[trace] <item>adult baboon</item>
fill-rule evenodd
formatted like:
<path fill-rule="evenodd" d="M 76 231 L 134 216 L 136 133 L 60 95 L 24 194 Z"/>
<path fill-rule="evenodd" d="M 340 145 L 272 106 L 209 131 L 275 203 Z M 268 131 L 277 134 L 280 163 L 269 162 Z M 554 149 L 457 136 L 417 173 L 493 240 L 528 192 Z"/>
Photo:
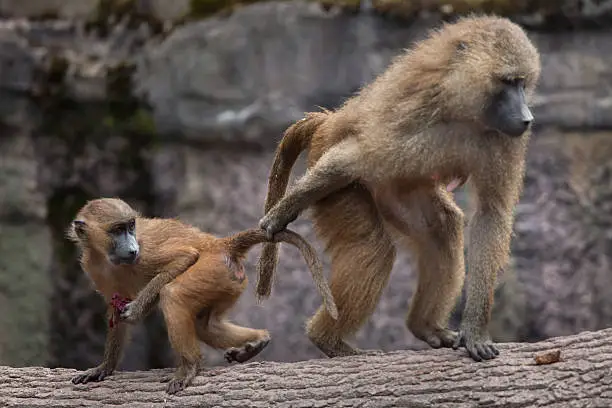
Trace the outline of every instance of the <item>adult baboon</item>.
<path fill-rule="evenodd" d="M 312 207 L 316 233 L 325 241 L 332 265 L 331 289 L 341 314 L 336 322 L 321 307 L 307 325 L 308 336 L 328 357 L 359 353 L 343 339 L 356 332 L 372 313 L 388 280 L 398 244 L 414 250 L 418 268 L 418 285 L 405 323 L 413 334 L 433 347 L 465 347 L 474 360 L 492 359 L 499 353 L 491 341 L 488 331 L 496 273 L 508 260 L 514 208 L 520 194 L 524 172 L 524 157 L 533 117 L 527 105 L 540 75 L 539 53 L 521 28 L 507 19 L 491 16 L 470 16 L 444 26 L 400 56 L 372 83 L 337 110 L 309 114 L 287 130 L 278 148 L 270 176 L 264 216 L 259 224 L 271 236 L 281 231 L 305 209 Z M 469 242 L 467 298 L 459 333 L 447 329 L 448 319 L 464 281 L 463 236 L 463 214 L 448 191 L 469 178 L 479 202 L 470 225 Z M 277 257 L 275 244 L 266 244 L 259 262 L 260 279 L 257 290 L 259 297 L 268 297 Z M 307 172 L 283 198 L 289 173 L 300 152 L 309 148 Z"/>

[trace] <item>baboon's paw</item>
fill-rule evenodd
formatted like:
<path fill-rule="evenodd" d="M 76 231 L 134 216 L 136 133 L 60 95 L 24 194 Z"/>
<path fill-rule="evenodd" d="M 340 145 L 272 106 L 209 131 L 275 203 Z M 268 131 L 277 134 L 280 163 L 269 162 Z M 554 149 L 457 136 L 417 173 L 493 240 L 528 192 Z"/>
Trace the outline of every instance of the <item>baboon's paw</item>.
<path fill-rule="evenodd" d="M 264 339 L 247 343 L 243 346 L 238 348 L 231 348 L 227 350 L 224 355 L 226 361 L 230 363 L 235 361 L 236 362 L 243 363 L 249 360 L 258 354 L 267 346 L 270 341 L 270 338 Z"/>
<path fill-rule="evenodd" d="M 182 378 L 172 378 L 168 383 L 166 390 L 167 394 L 175 394 L 180 391 L 184 389 L 187 385 L 184 379 Z"/>
<path fill-rule="evenodd" d="M 431 347 L 436 349 L 441 347 L 448 348 L 452 347 L 456 341 L 458 334 L 457 332 L 447 329 L 433 328 L 420 328 L 416 329 L 412 329 L 413 334 L 419 339 L 427 343 Z"/>
<path fill-rule="evenodd" d="M 112 370 L 108 369 L 102 365 L 100 366 L 89 369 L 84 372 L 73 377 L 71 380 L 73 384 L 85 384 L 89 382 L 97 382 L 102 381 L 108 376 L 112 374 Z"/>
<path fill-rule="evenodd" d="M 494 359 L 501 353 L 491 340 L 488 334 L 474 334 L 475 330 L 468 330 L 462 329 L 459 333 L 453 345 L 454 350 L 460 347 L 465 347 L 468 353 L 473 360 L 479 362 Z"/>
<path fill-rule="evenodd" d="M 328 357 L 330 358 L 351 356 L 356 355 L 367 353 L 367 352 L 351 346 L 343 340 L 327 341 L 316 337 L 309 334 L 310 339 L 316 347 Z"/>

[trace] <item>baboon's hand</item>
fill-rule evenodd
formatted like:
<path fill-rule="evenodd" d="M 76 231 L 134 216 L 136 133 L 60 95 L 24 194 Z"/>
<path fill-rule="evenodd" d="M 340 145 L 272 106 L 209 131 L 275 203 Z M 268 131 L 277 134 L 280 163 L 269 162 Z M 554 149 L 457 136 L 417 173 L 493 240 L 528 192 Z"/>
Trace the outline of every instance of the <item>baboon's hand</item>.
<path fill-rule="evenodd" d="M 294 221 L 297 218 L 298 214 L 290 214 L 288 215 L 279 213 L 273 209 L 272 209 L 260 220 L 259 224 L 260 228 L 265 229 L 267 240 L 272 240 L 275 234 L 285 229 L 286 229 L 287 225 Z"/>
<path fill-rule="evenodd" d="M 77 384 L 81 383 L 85 384 L 88 382 L 98 382 L 103 380 L 108 376 L 112 374 L 113 370 L 106 367 L 104 363 L 96 367 L 89 369 L 82 373 L 75 376 L 71 379 L 72 383 Z"/>
<path fill-rule="evenodd" d="M 126 304 L 120 314 L 120 319 L 127 323 L 135 323 L 142 320 L 143 314 L 142 309 L 136 301 L 133 301 Z"/>
<path fill-rule="evenodd" d="M 453 349 L 457 349 L 460 347 L 465 347 L 468 353 L 473 360 L 478 361 L 488 360 L 496 358 L 499 354 L 499 350 L 495 346 L 491 340 L 489 335 L 486 330 L 474 329 L 468 326 L 461 327 L 461 328 L 457 337 L 453 345 Z"/>

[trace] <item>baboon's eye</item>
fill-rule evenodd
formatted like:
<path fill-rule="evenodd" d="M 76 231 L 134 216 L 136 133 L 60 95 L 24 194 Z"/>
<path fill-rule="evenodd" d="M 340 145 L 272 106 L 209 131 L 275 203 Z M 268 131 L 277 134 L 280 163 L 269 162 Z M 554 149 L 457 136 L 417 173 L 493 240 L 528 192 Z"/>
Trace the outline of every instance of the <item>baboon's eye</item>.
<path fill-rule="evenodd" d="M 84 221 L 75 220 L 73 223 L 74 229 L 77 235 L 83 237 L 81 236 L 85 235 L 86 224 Z"/>
<path fill-rule="evenodd" d="M 113 226 L 109 231 L 110 233 L 115 235 L 120 234 L 124 231 L 125 227 L 123 224 L 118 224 L 120 225 Z"/>
<path fill-rule="evenodd" d="M 504 84 L 510 86 L 524 86 L 525 81 L 525 77 L 523 76 L 514 76 L 512 77 L 503 77 L 499 80 Z"/>
<path fill-rule="evenodd" d="M 129 231 L 132 232 L 134 231 L 135 227 L 135 220 L 133 219 L 129 221 L 127 225 Z"/>

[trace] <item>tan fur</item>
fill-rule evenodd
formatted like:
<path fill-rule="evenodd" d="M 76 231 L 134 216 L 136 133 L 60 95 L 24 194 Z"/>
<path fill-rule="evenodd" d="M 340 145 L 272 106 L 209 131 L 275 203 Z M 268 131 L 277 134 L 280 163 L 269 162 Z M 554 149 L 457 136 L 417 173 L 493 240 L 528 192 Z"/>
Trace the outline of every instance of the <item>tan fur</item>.
<path fill-rule="evenodd" d="M 519 198 L 524 172 L 524 157 L 530 131 L 519 137 L 510 137 L 485 127 L 482 121 L 483 111 L 503 78 L 525 77 L 527 101 L 532 95 L 540 74 L 539 55 L 520 27 L 502 17 L 465 17 L 454 24 L 447 24 L 395 59 L 386 71 L 336 111 L 317 114 L 317 121 L 307 118 L 303 124 L 312 124 L 305 132 L 291 127 L 281 143 L 271 173 L 265 215 L 259 225 L 272 231 L 281 229 L 308 207 L 312 208 L 316 233 L 325 241 L 332 266 L 331 289 L 340 313 L 338 320 L 331 319 L 322 307 L 309 322 L 307 332 L 314 343 L 329 357 L 354 354 L 360 351 L 345 343 L 345 338 L 355 333 L 372 313 L 389 278 L 398 244 L 414 251 L 419 273 L 418 285 L 406 321 L 413 334 L 433 347 L 465 345 L 470 351 L 485 348 L 495 354 L 487 331 L 496 273 L 508 260 L 514 206 Z M 463 239 L 463 215 L 444 186 L 456 179 L 472 181 L 478 198 L 478 205 L 470 226 L 469 275 L 466 306 L 459 335 L 445 327 L 464 280 Z M 308 148 L 308 173 L 281 199 L 291 167 L 300 151 Z M 261 276 L 272 276 L 277 254 L 274 244 L 267 244 L 258 265 Z M 267 297 L 270 291 L 263 284 L 257 288 L 259 296 Z M 277 160 L 283 154 L 292 157 L 285 162 Z"/>
<path fill-rule="evenodd" d="M 125 298 L 132 299 L 116 324 L 109 327 L 104 360 L 101 365 L 75 377 L 72 382 L 98 381 L 111 374 L 116 367 L 128 335 L 126 324 L 141 321 L 156 304 L 158 300 L 166 322 L 171 345 L 180 357 L 179 367 L 168 385 L 168 393 L 175 393 L 188 385 L 197 373 L 201 358 L 198 341 L 219 349 L 226 349 L 226 360 L 244 362 L 260 352 L 270 340 L 268 331 L 242 327 L 229 323 L 225 317 L 247 286 L 248 279 L 244 272 L 243 262 L 247 251 L 253 246 L 268 240 L 261 229 L 247 230 L 225 238 L 219 238 L 176 220 L 142 217 L 125 202 L 114 197 L 89 201 L 77 214 L 75 220 L 86 222 L 86 233 L 79 238 L 73 225 L 68 231 L 68 238 L 75 242 L 81 251 L 80 263 L 108 304 L 109 319 L 119 314 L 111 305 L 112 296 L 116 293 Z M 108 230 L 118 223 L 124 223 L 136 218 L 135 233 L 140 246 L 139 258 L 136 264 L 114 265 L 108 260 L 107 255 L 111 241 Z M 274 237 L 274 242 L 285 242 L 295 246 L 301 251 L 332 315 L 338 313 L 323 275 L 321 265 L 312 247 L 298 234 L 288 230 Z"/>
<path fill-rule="evenodd" d="M 274 159 L 268 182 L 268 191 L 265 206 L 266 214 L 270 209 L 285 193 L 288 183 L 291 170 L 301 152 L 307 148 L 310 143 L 311 137 L 317 128 L 326 118 L 327 111 L 314 113 L 307 113 L 306 117 L 289 127 L 285 132 L 277 150 Z M 258 278 L 256 288 L 257 297 L 260 299 L 270 297 L 272 284 L 278 258 L 278 246 L 273 243 L 267 243 L 263 245 L 258 268 Z"/>

